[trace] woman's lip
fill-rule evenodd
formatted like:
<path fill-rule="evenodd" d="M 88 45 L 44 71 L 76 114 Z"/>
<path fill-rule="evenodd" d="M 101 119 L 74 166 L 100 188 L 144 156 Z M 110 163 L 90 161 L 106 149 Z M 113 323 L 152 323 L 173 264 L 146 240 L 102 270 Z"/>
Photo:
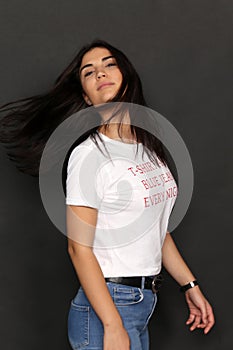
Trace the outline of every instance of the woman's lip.
<path fill-rule="evenodd" d="M 104 83 L 102 84 L 96 89 L 99 90 L 103 87 L 106 86 L 112 85 L 115 83 Z"/>

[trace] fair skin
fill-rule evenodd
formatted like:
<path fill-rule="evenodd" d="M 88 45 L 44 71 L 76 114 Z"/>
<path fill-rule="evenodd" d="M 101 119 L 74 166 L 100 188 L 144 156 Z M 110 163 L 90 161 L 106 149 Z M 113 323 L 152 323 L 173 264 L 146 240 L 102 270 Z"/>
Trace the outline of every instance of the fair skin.
<path fill-rule="evenodd" d="M 105 48 L 95 48 L 88 52 L 84 55 L 80 69 L 80 78 L 83 89 L 83 96 L 85 100 L 88 105 L 96 105 L 104 103 L 107 101 L 112 99 L 119 89 L 122 83 L 122 74 L 118 67 L 115 59 L 109 51 Z"/>
<path fill-rule="evenodd" d="M 188 320 L 186 322 L 187 325 L 190 325 L 190 330 L 192 331 L 198 328 L 202 328 L 205 334 L 207 334 L 213 326 L 215 322 L 212 308 L 200 290 L 199 286 L 196 286 L 185 292 L 185 297 L 190 311 Z M 163 265 L 172 277 L 182 286 L 196 279 L 181 256 L 169 232 L 168 231 L 162 248 L 162 259 Z"/>
<path fill-rule="evenodd" d="M 88 207 L 76 206 L 67 206 L 67 221 L 68 251 L 80 282 L 92 306 L 102 322 L 104 329 L 104 350 L 130 350 L 130 341 L 122 320 L 108 290 L 102 271 L 92 249 L 91 244 L 81 244 L 79 239 L 75 234 L 80 231 L 87 233 L 91 238 L 94 234 L 98 213 L 96 209 Z M 80 77 L 83 89 L 83 96 L 86 102 L 90 105 L 95 105 L 105 103 L 115 96 L 121 85 L 122 81 L 122 75 L 116 64 L 115 60 L 107 49 L 103 48 L 95 48 L 84 55 L 80 70 Z M 185 294 L 186 299 L 190 312 L 186 324 L 190 326 L 191 331 L 200 327 L 206 335 L 214 325 L 214 315 L 211 307 L 198 286 L 193 288 L 188 290 Z M 170 233 L 167 233 L 162 249 L 163 265 L 174 279 L 181 285 L 183 285 L 196 279 L 192 273 L 178 251 Z M 117 128 L 112 124 L 107 133 L 109 137 L 116 138 Z M 129 137 L 127 126 L 123 131 L 127 140 Z M 78 220 L 68 219 L 73 215 Z"/>
<path fill-rule="evenodd" d="M 84 55 L 80 69 L 80 79 L 83 90 L 83 97 L 86 103 L 91 106 L 100 105 L 112 99 L 116 95 L 122 84 L 122 74 L 118 67 L 115 59 L 109 51 L 105 48 L 95 48 Z M 117 120 L 115 119 L 109 125 L 107 130 L 103 127 L 99 127 L 99 131 L 114 139 L 119 139 L 117 128 Z M 125 142 L 133 140 L 129 127 L 130 122 L 128 116 L 125 116 L 121 128 L 123 132 L 123 139 Z M 103 120 L 107 119 L 107 116 L 102 116 Z"/>
<path fill-rule="evenodd" d="M 104 350 L 130 350 L 130 341 L 127 333 L 125 329 L 121 318 L 114 304 L 111 296 L 109 292 L 100 266 L 93 252 L 92 247 L 80 244 L 72 239 L 68 238 L 68 251 L 80 282 L 87 296 L 87 297 L 96 313 L 102 322 L 104 329 Z M 96 209 L 87 207 L 68 206 L 67 211 L 72 210 L 78 218 L 90 225 L 90 227 L 95 227 L 98 213 Z M 69 226 L 67 230 L 68 237 L 71 236 Z M 75 230 L 79 230 L 78 222 Z M 88 279 L 87 276 L 91 276 Z"/>

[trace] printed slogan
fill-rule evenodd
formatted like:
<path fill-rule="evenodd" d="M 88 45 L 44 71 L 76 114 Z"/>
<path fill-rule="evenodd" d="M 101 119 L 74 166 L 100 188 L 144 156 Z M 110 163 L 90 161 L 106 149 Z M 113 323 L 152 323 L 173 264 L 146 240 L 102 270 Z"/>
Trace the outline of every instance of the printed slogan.
<path fill-rule="evenodd" d="M 170 171 L 166 168 L 166 172 L 162 172 L 155 176 L 150 177 L 150 172 L 163 167 L 164 170 L 164 164 L 158 160 L 158 166 L 157 166 L 151 162 L 142 163 L 133 167 L 127 168 L 133 177 L 137 176 L 141 184 L 146 190 L 155 189 L 153 193 L 148 194 L 148 196 L 144 197 L 144 202 L 145 208 L 151 207 L 163 202 L 172 197 L 176 197 L 178 193 L 178 189 L 176 185 L 169 187 L 169 183 L 175 181 Z M 143 174 L 143 179 L 141 178 Z M 144 178 L 146 174 L 146 179 Z M 164 188 L 166 184 L 166 189 Z"/>

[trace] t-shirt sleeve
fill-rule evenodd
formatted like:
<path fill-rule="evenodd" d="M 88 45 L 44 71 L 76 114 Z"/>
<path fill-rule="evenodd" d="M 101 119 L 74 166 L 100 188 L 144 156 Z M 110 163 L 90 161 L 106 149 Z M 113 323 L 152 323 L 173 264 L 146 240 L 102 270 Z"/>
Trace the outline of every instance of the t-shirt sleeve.
<path fill-rule="evenodd" d="M 95 150 L 86 146 L 78 145 L 72 152 L 69 159 L 67 169 L 66 192 L 67 190 L 66 200 L 66 204 L 69 205 L 85 206 L 94 208 L 99 209 L 103 196 L 103 183 L 101 173 L 101 165 L 100 158 Z"/>

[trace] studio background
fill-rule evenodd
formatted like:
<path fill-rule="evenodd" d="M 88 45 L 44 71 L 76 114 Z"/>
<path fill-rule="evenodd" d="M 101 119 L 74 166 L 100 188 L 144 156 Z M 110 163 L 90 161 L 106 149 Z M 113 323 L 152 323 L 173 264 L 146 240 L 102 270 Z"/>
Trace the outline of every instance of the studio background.
<path fill-rule="evenodd" d="M 180 133 L 190 153 L 194 170 L 194 192 L 188 211 L 182 222 L 172 233 L 182 254 L 197 277 L 204 293 L 214 307 L 216 318 L 216 327 L 205 337 L 201 331 L 190 332 L 185 324 L 188 314 L 186 304 L 177 284 L 165 273 L 166 279 L 159 296 L 159 302 L 150 324 L 151 349 L 173 350 L 229 350 L 232 346 L 232 224 L 232 115 L 233 3 L 229 0 L 146 0 L 111 0 L 107 1 L 73 0 L 28 1 L 0 0 L 0 45 L 1 49 L 0 82 L 1 89 L 0 104 L 47 91 L 60 73 L 73 58 L 81 46 L 97 38 L 104 39 L 125 52 L 136 68 L 142 80 L 145 96 L 150 107 L 160 113 L 170 121 Z M 78 289 L 78 282 L 68 254 L 66 237 L 59 232 L 50 221 L 43 207 L 39 192 L 38 179 L 20 173 L 7 158 L 4 148 L 0 147 L 1 164 L 0 231 L 0 291 L 0 345 L 3 350 L 38 350 L 42 349 L 70 350 L 66 328 L 69 304 Z"/>

